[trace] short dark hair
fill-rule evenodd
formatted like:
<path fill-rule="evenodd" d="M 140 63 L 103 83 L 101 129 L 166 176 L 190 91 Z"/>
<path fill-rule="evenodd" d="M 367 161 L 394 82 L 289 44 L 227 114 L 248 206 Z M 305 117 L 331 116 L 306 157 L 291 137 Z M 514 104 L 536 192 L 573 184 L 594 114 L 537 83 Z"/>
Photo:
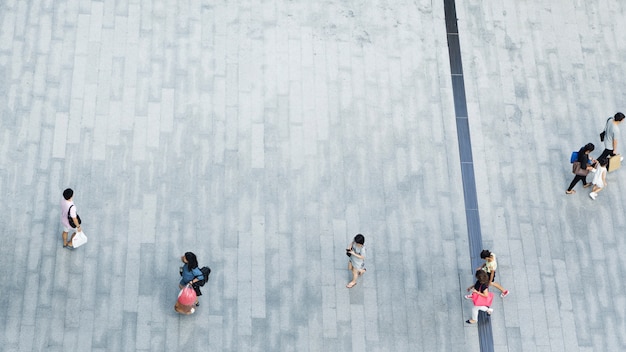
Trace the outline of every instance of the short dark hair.
<path fill-rule="evenodd" d="M 614 115 L 614 120 L 616 121 L 620 121 L 624 119 L 625 117 L 624 113 L 618 112 Z"/>
<path fill-rule="evenodd" d="M 65 200 L 68 200 L 72 198 L 74 192 L 73 191 L 71 188 L 68 188 L 63 191 L 63 196 Z"/>
<path fill-rule="evenodd" d="M 358 234 L 354 237 L 354 241 L 359 244 L 363 245 L 364 243 L 364 236 L 362 234 Z"/>
<path fill-rule="evenodd" d="M 484 249 L 486 250 L 482 250 L 480 254 L 481 259 L 484 259 L 490 257 L 492 253 L 488 250 Z"/>

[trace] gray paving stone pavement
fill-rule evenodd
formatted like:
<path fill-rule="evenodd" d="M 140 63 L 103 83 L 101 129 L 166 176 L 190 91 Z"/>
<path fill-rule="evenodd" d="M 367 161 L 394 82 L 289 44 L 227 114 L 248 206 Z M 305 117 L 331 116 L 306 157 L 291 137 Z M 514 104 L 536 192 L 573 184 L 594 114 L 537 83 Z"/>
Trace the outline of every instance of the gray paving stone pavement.
<path fill-rule="evenodd" d="M 0 3 L 0 190 L 6 199 L 0 217 L 6 239 L 0 249 L 0 345 L 4 351 L 457 351 L 479 348 L 476 328 L 463 323 L 471 311 L 461 292 L 472 280 L 466 229 L 442 1 L 171 1 L 22 1 L 10 0 Z M 625 107 L 626 92 L 622 82 L 626 41 L 619 28 L 626 9 L 618 0 L 458 2 L 456 3 L 484 246 L 499 254 L 498 281 L 513 292 L 504 300 L 496 299 L 492 319 L 495 351 L 618 351 L 626 349 L 625 224 L 621 190 L 626 188 L 622 170 L 610 174 L 608 188 L 593 202 L 579 185 L 575 196 L 563 194 L 571 178 L 569 153 L 590 141 L 601 152 L 598 136 L 606 117 Z M 196 314 L 182 317 L 173 311 L 177 293 L 179 257 L 190 250 L 214 270 Z M 72 252 L 61 247 L 59 209 L 62 190 L 71 186 L 90 243 Z M 368 271 L 353 290 L 344 288 L 350 278 L 344 248 L 356 232 L 366 235 Z"/>

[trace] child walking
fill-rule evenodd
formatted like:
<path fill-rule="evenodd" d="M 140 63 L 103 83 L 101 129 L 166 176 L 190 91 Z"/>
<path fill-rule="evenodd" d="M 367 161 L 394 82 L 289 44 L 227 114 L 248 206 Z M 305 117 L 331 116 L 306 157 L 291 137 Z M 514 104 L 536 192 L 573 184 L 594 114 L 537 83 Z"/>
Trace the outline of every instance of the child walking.
<path fill-rule="evenodd" d="M 596 167 L 595 174 L 592 181 L 593 186 L 592 191 L 589 195 L 591 199 L 595 200 L 599 192 L 607 185 L 606 178 L 608 162 L 608 158 L 603 158 L 599 160 L 599 167 Z"/>

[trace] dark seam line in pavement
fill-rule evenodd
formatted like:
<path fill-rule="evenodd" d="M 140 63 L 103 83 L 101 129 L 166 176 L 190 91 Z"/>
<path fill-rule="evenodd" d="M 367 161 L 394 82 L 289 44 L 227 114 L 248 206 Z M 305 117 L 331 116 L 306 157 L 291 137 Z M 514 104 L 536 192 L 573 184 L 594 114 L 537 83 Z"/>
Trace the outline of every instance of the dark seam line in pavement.
<path fill-rule="evenodd" d="M 460 157 L 460 161 L 468 235 L 470 254 L 472 269 L 480 266 L 480 252 L 482 248 L 482 238 L 479 213 L 477 203 L 477 196 L 470 135 L 463 73 L 455 4 L 455 0 L 444 0 L 445 19 L 451 72 L 452 87 Z M 489 317 L 484 313 L 480 312 L 478 323 L 478 333 L 481 352 L 494 352 L 492 329 Z"/>

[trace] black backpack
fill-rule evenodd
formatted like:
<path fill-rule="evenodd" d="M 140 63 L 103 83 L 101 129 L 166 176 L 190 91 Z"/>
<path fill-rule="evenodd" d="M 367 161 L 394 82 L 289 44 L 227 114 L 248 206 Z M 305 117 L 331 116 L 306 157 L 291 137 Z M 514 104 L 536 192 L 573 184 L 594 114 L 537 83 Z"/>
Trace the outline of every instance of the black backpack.
<path fill-rule="evenodd" d="M 199 280 L 196 284 L 201 287 L 205 285 L 205 283 L 209 280 L 209 276 L 211 272 L 211 270 L 210 268 L 205 266 L 200 269 L 204 277 L 204 280 Z"/>

